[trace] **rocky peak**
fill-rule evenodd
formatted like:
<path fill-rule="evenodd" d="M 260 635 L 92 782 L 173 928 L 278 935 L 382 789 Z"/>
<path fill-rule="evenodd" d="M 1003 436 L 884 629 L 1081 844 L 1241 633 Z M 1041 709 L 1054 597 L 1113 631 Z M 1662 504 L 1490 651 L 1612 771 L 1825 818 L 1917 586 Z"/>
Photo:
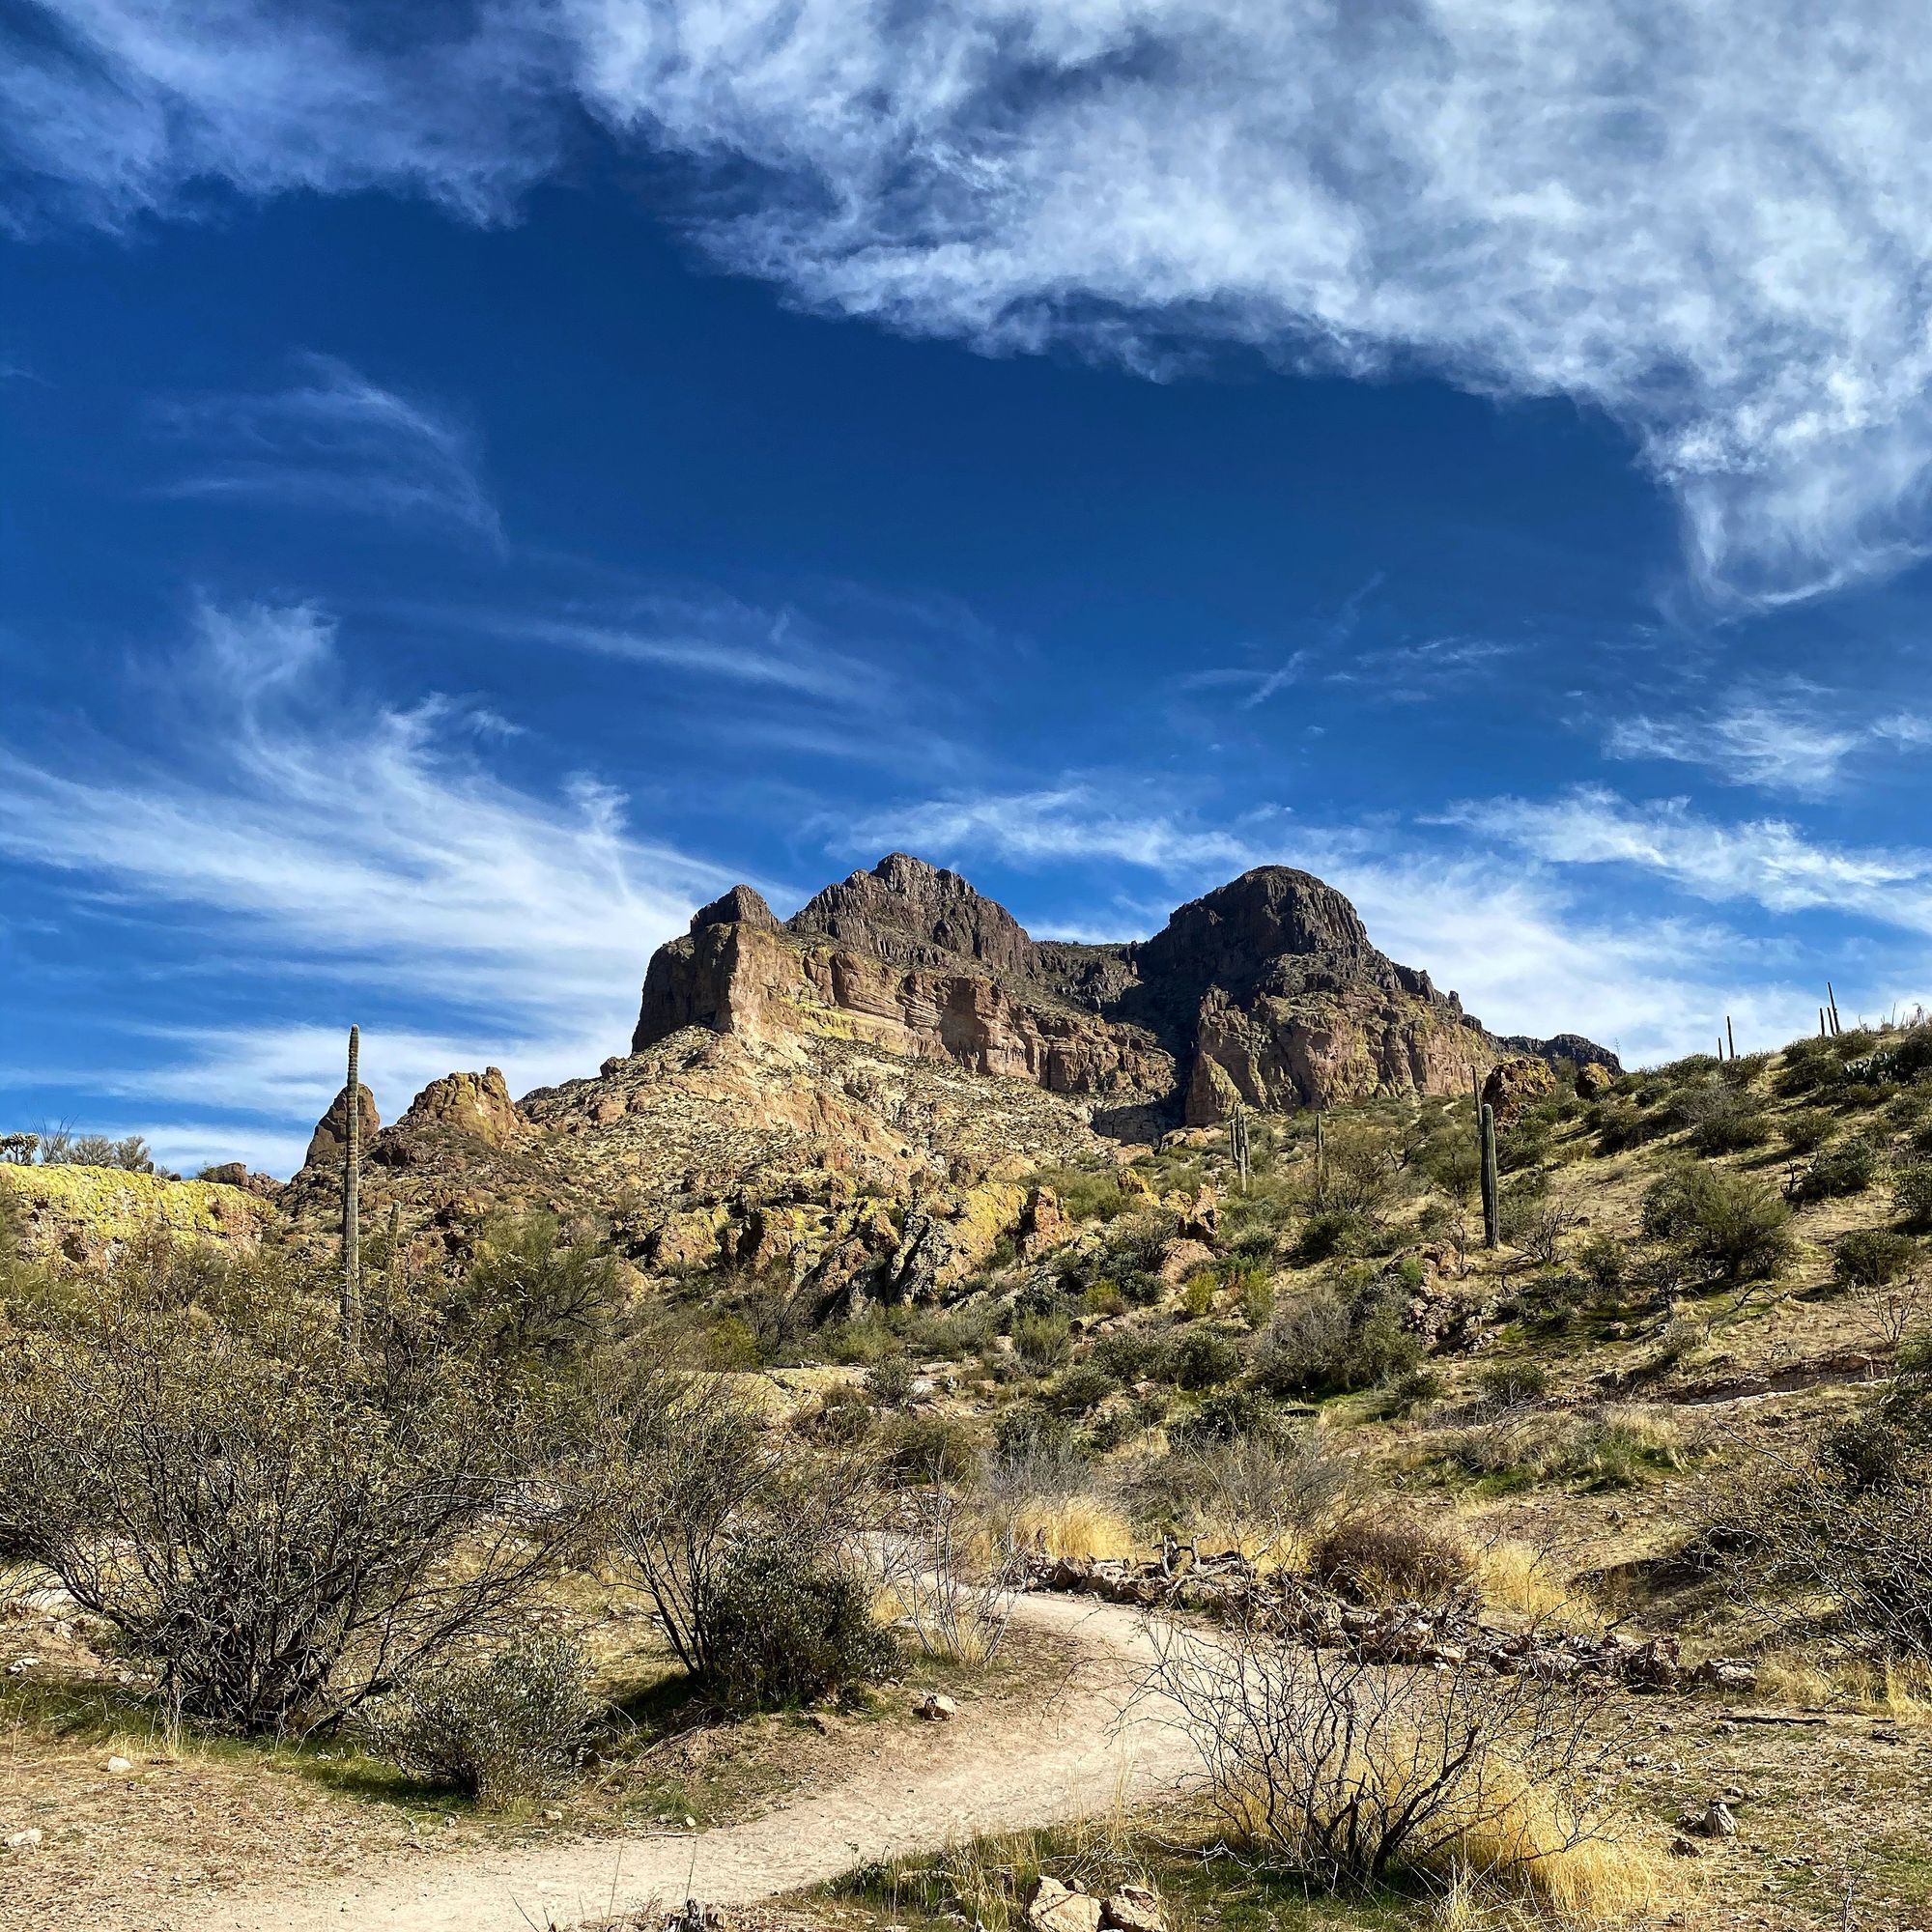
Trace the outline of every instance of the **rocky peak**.
<path fill-rule="evenodd" d="M 472 1136 L 494 1146 L 505 1146 L 528 1134 L 528 1124 L 510 1096 L 501 1069 L 489 1065 L 482 1074 L 456 1071 L 431 1083 L 418 1094 L 398 1124 L 399 1128 L 448 1127 Z"/>
<path fill-rule="evenodd" d="M 818 894 L 785 926 L 795 937 L 823 936 L 862 953 L 893 963 L 941 965 L 961 957 L 978 961 L 994 973 L 1025 978 L 1032 971 L 1034 947 L 1027 933 L 1004 907 L 980 895 L 962 876 L 903 853 L 893 853 L 869 871 L 860 870 Z"/>
<path fill-rule="evenodd" d="M 1342 894 L 1311 874 L 1282 866 L 1259 867 L 1174 912 L 1162 932 L 1136 949 L 1136 962 L 1146 982 L 1175 982 L 1203 991 L 1212 984 L 1236 999 L 1248 996 L 1287 959 L 1319 959 L 1345 973 L 1372 972 L 1379 980 L 1389 963 L 1376 951 L 1355 909 Z"/>
<path fill-rule="evenodd" d="M 313 1167 L 321 1163 L 340 1164 L 346 1151 L 349 1120 L 349 1090 L 346 1083 L 316 1125 L 304 1160 L 304 1167 Z M 382 1128 L 376 1105 L 368 1088 L 358 1082 L 357 1093 L 359 1103 L 359 1137 L 365 1150 Z"/>
<path fill-rule="evenodd" d="M 777 930 L 779 923 L 764 898 L 753 889 L 742 882 L 693 915 L 689 929 L 694 934 L 707 927 L 728 924 L 746 924 L 760 928 Z"/>

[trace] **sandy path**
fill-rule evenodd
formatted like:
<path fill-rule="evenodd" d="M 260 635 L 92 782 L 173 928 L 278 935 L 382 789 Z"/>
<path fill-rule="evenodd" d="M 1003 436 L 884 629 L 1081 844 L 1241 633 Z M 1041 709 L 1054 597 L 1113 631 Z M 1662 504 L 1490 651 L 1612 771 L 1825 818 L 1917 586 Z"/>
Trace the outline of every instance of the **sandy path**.
<path fill-rule="evenodd" d="M 827 1878 L 861 1862 L 936 1846 L 981 1833 L 1106 1812 L 1124 1789 L 1138 1795 L 1180 1781 L 1197 1763 L 1183 1736 L 1151 1707 L 1123 1708 L 1149 1648 L 1135 1612 L 1086 1599 L 1037 1596 L 1021 1599 L 1015 1620 L 1074 1636 L 1083 1661 L 1059 1692 L 1029 1708 L 995 1699 L 967 1704 L 957 1719 L 882 1747 L 880 1761 L 832 1788 L 803 1796 L 754 1820 L 708 1832 L 585 1841 L 440 1859 L 389 1860 L 324 1887 L 257 1884 L 196 1914 L 191 1932 L 526 1932 L 658 1899 L 681 1902 L 689 1889 L 709 1903 L 745 1904 Z"/>

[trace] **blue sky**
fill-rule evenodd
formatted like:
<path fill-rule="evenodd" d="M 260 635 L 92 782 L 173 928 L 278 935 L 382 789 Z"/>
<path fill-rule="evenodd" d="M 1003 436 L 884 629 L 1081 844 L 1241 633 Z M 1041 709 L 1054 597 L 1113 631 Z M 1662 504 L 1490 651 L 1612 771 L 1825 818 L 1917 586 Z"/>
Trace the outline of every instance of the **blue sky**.
<path fill-rule="evenodd" d="M 1252 863 L 1305 865 L 1352 895 L 1378 939 L 1505 1031 L 1584 1030 L 1639 1061 L 1706 1045 L 1728 1011 L 1753 1046 L 1812 1025 L 1827 976 L 1855 1014 L 1932 1000 L 1932 707 L 1925 636 L 1932 582 L 1932 32 L 1911 7 L 1799 5 L 1067 0 L 555 0 L 370 10 L 295 0 L 63 0 L 13 7 L 0 25 L 0 1103 L 5 1123 L 146 1132 L 176 1165 L 239 1155 L 287 1173 L 330 1092 L 351 1019 L 385 1118 L 450 1066 L 502 1064 L 515 1090 L 590 1070 L 626 1040 L 645 958 L 699 901 L 747 877 L 782 909 L 894 846 L 956 865 L 1038 932 L 1123 938 Z"/>

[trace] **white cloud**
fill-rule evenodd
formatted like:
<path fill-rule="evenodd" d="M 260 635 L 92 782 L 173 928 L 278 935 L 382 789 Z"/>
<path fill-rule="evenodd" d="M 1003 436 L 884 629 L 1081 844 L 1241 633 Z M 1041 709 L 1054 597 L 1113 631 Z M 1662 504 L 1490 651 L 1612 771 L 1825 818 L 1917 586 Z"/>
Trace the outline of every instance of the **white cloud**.
<path fill-rule="evenodd" d="M 1695 765 L 1714 771 L 1728 782 L 1804 797 L 1819 797 L 1836 787 L 1845 759 L 1885 727 L 1866 728 L 1833 722 L 1820 715 L 1824 693 L 1804 686 L 1779 696 L 1747 695 L 1713 714 L 1662 719 L 1642 714 L 1611 724 L 1605 741 L 1606 755 L 1623 759 L 1649 759 Z"/>
<path fill-rule="evenodd" d="M 118 228 L 147 211 L 192 212 L 197 194 L 217 186 L 255 196 L 300 190 L 333 193 L 398 187 L 424 194 L 475 220 L 505 216 L 522 189 L 553 164 L 557 153 L 556 71 L 559 55 L 549 8 L 488 1 L 467 10 L 394 9 L 356 17 L 349 9 L 261 0 L 29 0 L 0 49 L 0 151 L 13 156 L 13 201 L 0 200 L 0 221 L 30 229 L 50 213 Z"/>
<path fill-rule="evenodd" d="M 1590 786 L 1550 802 L 1505 798 L 1465 805 L 1445 815 L 1447 820 L 1512 845 L 1543 862 L 1565 867 L 1626 866 L 1664 878 L 1674 887 L 1709 901 L 1746 900 L 1779 915 L 1819 910 L 1847 914 L 1916 933 L 1932 933 L 1932 848 L 1852 848 L 1814 841 L 1789 821 L 1768 817 L 1725 826 L 1692 810 L 1684 799 L 1635 804 L 1605 788 Z"/>
<path fill-rule="evenodd" d="M 628 1038 L 638 983 L 650 952 L 728 881 L 722 872 L 629 832 L 622 797 L 582 776 L 549 798 L 508 783 L 481 763 L 469 713 L 446 698 L 390 711 L 359 704 L 335 689 L 332 626 L 313 608 L 200 611 L 193 648 L 169 683 L 195 711 L 196 729 L 164 767 L 108 746 L 50 761 L 0 748 L 0 854 L 72 875 L 78 889 L 195 921 L 256 983 L 323 976 L 343 1026 L 213 1028 L 194 1036 L 175 1064 L 128 1076 L 141 1093 L 170 1101 L 203 1100 L 305 1126 L 338 1084 L 339 1035 L 351 1018 L 370 1023 L 372 1071 L 393 1055 L 396 1087 L 494 1059 L 521 1085 L 587 1071 Z M 400 997 L 432 1001 L 448 1012 L 446 1035 L 435 1039 L 383 1023 Z"/>
<path fill-rule="evenodd" d="M 1519 0 L 1508 6 L 1443 0 L 1368 11 L 1347 0 L 958 0 L 914 9 L 826 0 L 578 0 L 587 96 L 615 123 L 690 155 L 748 157 L 761 170 L 755 190 L 704 231 L 719 255 L 824 307 L 1014 351 L 1068 340 L 1154 371 L 1203 338 L 1356 373 L 1420 365 L 1478 390 L 1571 396 L 1623 422 L 1682 503 L 1691 554 L 1713 583 L 1767 599 L 1814 590 L 1918 554 L 1932 444 L 1932 355 L 1924 271 L 1932 249 L 1932 40 L 1906 0 L 1853 0 L 1833 9 L 1742 0 Z"/>
<path fill-rule="evenodd" d="M 286 389 L 265 394 L 226 394 L 168 402 L 156 412 L 157 420 L 189 448 L 194 468 L 169 490 L 179 496 L 278 501 L 402 520 L 443 522 L 499 544 L 499 517 L 481 477 L 479 453 L 470 431 L 435 405 L 384 388 L 337 358 L 312 355 L 300 357 L 300 379 Z"/>
<path fill-rule="evenodd" d="M 555 160 L 562 105 L 574 93 L 620 135 L 681 156 L 714 176 L 694 196 L 695 232 L 719 259 L 823 308 L 1011 352 L 1067 342 L 1159 377 L 1209 344 L 1243 344 L 1280 361 L 1363 374 L 1427 369 L 1481 393 L 1568 396 L 1620 422 L 1680 504 L 1692 563 L 1715 591 L 1767 602 L 1815 592 L 1922 554 L 1932 440 L 1932 39 L 1911 0 L 1427 0 L 1369 10 L 1350 0 L 540 0 L 481 6 L 441 34 L 396 15 L 242 0 L 44 0 L 0 72 L 0 114 L 32 201 L 115 223 L 218 183 L 249 194 L 394 186 L 491 219 Z"/>

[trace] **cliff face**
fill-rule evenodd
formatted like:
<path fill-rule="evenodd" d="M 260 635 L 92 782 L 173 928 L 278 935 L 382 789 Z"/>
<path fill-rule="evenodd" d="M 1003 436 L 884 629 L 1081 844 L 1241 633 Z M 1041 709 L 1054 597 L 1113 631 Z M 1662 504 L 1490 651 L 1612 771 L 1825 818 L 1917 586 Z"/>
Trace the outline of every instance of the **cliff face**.
<path fill-rule="evenodd" d="M 696 915 L 689 934 L 661 948 L 648 966 L 634 1052 L 690 1025 L 764 1041 L 800 1034 L 859 1040 L 908 1057 L 950 1061 L 973 1072 L 1017 1075 L 1063 1094 L 1133 1095 L 1177 1106 L 1191 1125 L 1218 1121 L 1237 1100 L 1268 1110 L 1325 1105 L 1385 1092 L 1460 1093 L 1497 1058 L 1496 1043 L 1424 974 L 1393 963 L 1375 949 L 1350 901 L 1317 878 L 1286 867 L 1261 867 L 1178 910 L 1154 938 L 1111 947 L 1035 942 L 1009 914 L 955 874 L 899 853 L 823 891 L 783 924 L 756 894 L 742 886 Z"/>

